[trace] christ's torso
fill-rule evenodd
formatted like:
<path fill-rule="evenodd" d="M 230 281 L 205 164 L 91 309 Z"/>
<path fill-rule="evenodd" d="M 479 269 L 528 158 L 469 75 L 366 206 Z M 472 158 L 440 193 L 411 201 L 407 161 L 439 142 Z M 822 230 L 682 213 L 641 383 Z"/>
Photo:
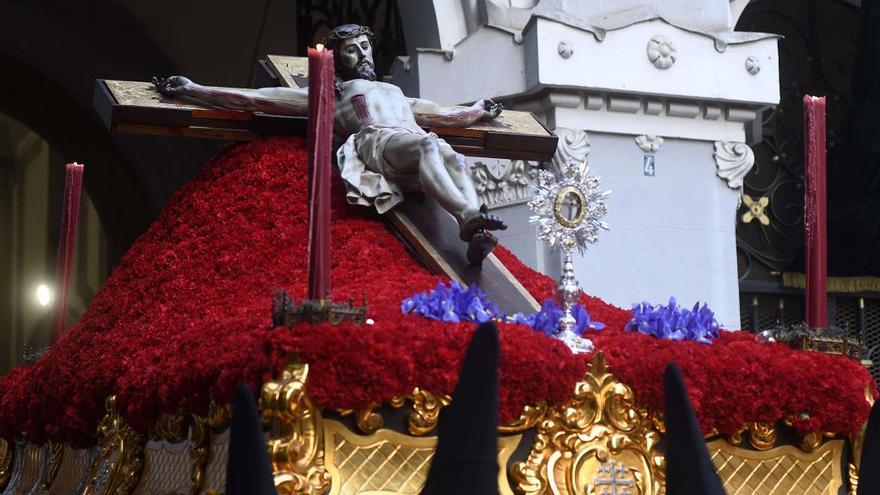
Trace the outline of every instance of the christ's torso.
<path fill-rule="evenodd" d="M 338 138 L 344 139 L 369 125 L 377 125 L 385 127 L 395 127 L 417 131 L 421 130 L 414 118 L 409 99 L 402 92 L 399 87 L 386 83 L 361 79 L 357 79 L 343 82 L 342 86 L 341 99 L 336 100 L 334 120 L 334 131 Z"/>

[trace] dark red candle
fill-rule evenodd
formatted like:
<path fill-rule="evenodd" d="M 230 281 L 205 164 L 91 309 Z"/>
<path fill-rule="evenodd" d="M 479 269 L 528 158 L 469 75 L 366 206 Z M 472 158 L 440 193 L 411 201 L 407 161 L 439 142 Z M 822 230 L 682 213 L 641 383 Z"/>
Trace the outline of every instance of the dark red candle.
<path fill-rule="evenodd" d="M 52 333 L 52 343 L 56 342 L 64 332 L 66 321 L 70 281 L 76 244 L 76 237 L 84 168 L 82 164 L 72 163 L 66 165 L 66 176 L 62 210 L 60 237 L 57 255 L 55 293 L 55 302 Z"/>
<path fill-rule="evenodd" d="M 334 69 L 333 52 L 319 45 L 308 50 L 309 66 L 309 126 L 308 133 L 309 155 L 309 299 L 316 300 L 330 299 L 331 291 L 330 265 L 330 191 L 332 142 L 334 111 Z"/>
<path fill-rule="evenodd" d="M 806 322 L 812 328 L 827 328 L 827 247 L 826 224 L 826 105 L 825 98 L 805 95 L 803 99 L 804 107 L 804 147 L 805 193 L 804 218 L 805 234 L 806 309 Z"/>

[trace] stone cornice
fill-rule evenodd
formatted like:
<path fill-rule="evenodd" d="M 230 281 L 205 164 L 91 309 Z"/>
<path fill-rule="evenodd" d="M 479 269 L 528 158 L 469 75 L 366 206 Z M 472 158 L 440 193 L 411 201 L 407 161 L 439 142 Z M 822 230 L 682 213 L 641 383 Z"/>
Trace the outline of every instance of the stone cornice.
<path fill-rule="evenodd" d="M 583 112 L 582 124 L 586 130 L 596 132 L 609 132 L 632 135 L 660 135 L 666 137 L 695 139 L 713 141 L 745 141 L 745 126 L 761 116 L 762 106 L 721 103 L 673 98 L 593 92 L 584 90 L 549 89 L 539 93 L 506 101 L 506 107 L 529 111 L 546 117 L 548 126 L 563 125 L 557 121 L 560 114 L 571 116 L 573 112 Z"/>

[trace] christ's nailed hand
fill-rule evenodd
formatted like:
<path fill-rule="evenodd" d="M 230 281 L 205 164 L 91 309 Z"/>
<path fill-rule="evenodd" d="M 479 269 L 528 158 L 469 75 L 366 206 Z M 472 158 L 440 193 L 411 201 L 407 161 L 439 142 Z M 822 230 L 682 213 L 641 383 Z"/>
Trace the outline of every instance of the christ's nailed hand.
<path fill-rule="evenodd" d="M 193 84 L 193 82 L 187 78 L 182 76 L 172 76 L 170 77 L 153 77 L 152 82 L 153 84 L 161 93 L 171 95 L 178 95 L 185 94 L 187 87 Z"/>
<path fill-rule="evenodd" d="M 477 105 L 481 105 L 485 111 L 483 118 L 486 119 L 492 119 L 497 118 L 500 114 L 503 108 L 502 104 L 494 102 L 492 99 L 486 98 L 487 99 L 482 99 L 477 102 Z"/>

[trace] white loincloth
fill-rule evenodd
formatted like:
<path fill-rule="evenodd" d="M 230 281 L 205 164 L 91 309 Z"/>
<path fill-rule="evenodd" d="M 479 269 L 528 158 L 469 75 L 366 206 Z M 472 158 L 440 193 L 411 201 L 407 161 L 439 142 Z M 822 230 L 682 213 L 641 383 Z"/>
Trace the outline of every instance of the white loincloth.
<path fill-rule="evenodd" d="M 449 144 L 432 133 L 427 133 L 421 129 L 415 130 L 405 128 L 375 125 L 365 127 L 347 139 L 337 152 L 337 165 L 346 186 L 346 197 L 349 204 L 365 206 L 374 206 L 380 214 L 387 212 L 403 200 L 403 190 L 421 190 L 418 172 L 410 173 L 402 172 L 384 158 L 385 147 L 390 139 L 401 134 L 411 134 L 432 136 L 437 140 L 441 154 L 445 159 L 456 155 Z"/>

